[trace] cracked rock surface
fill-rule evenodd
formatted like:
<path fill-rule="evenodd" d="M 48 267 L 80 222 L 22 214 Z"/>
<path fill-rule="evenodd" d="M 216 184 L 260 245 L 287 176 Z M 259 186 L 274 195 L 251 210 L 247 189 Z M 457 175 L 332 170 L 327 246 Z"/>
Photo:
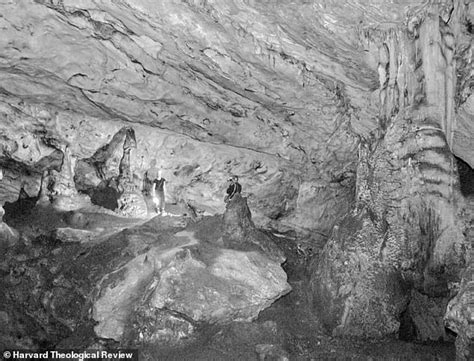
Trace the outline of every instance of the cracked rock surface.
<path fill-rule="evenodd" d="M 346 210 L 334 198 L 350 200 L 356 148 L 359 134 L 366 134 L 376 126 L 376 104 L 372 100 L 372 94 L 378 86 L 375 68 L 366 58 L 355 34 L 339 26 L 350 17 L 340 12 L 341 3 L 292 4 L 233 1 L 224 3 L 204 1 L 162 2 L 121 1 L 115 2 L 83 1 L 22 1 L 3 4 L 0 22 L 4 34 L 0 44 L 4 51 L 0 63 L 2 121 L 6 125 L 2 132 L 5 142 L 1 156 L 2 161 L 41 170 L 37 163 L 63 145 L 68 145 L 76 160 L 87 158 L 107 143 L 123 125 L 133 126 L 137 133 L 138 147 L 131 155 L 132 172 L 141 178 L 154 157 L 165 170 L 172 199 L 191 199 L 195 206 L 207 212 L 223 211 L 222 198 L 223 184 L 230 172 L 240 174 L 258 223 L 278 228 L 294 227 L 304 230 L 317 228 L 326 233 L 337 215 Z M 350 7 L 368 24 L 378 20 L 392 21 L 372 3 L 370 16 L 364 16 L 364 4 L 355 4 Z M 10 178 L 17 178 L 19 173 L 31 189 L 33 182 L 18 169 Z M 319 212 L 309 211 L 322 203 L 334 204 Z M 401 18 L 406 4 L 391 7 Z M 21 188 L 17 181 L 13 189 Z"/>
<path fill-rule="evenodd" d="M 199 326 L 206 324 L 222 324 L 255 320 L 261 311 L 292 290 L 281 264 L 285 260 L 277 246 L 271 252 L 265 245 L 268 236 L 256 229 L 248 215 L 240 213 L 230 221 L 239 223 L 239 217 L 245 218 L 245 239 L 241 238 L 237 248 L 226 241 L 222 217 L 209 217 L 188 226 L 184 217 L 156 217 L 147 221 L 126 219 L 102 213 L 75 213 L 76 219 L 82 218 L 86 222 L 74 222 L 69 212 L 55 213 L 51 210 L 37 209 L 27 220 L 19 220 L 17 225 L 24 234 L 26 228 L 48 224 L 52 231 L 31 240 L 29 244 L 19 242 L 8 248 L 7 257 L 0 262 L 2 289 L 0 315 L 5 316 L 5 326 L 0 335 L 0 344 L 4 347 L 20 346 L 35 349 L 44 345 L 56 345 L 60 342 L 77 337 L 83 328 L 95 327 L 91 337 L 114 340 L 123 344 L 145 344 L 174 345 L 191 340 L 200 332 Z M 278 251 L 281 255 L 277 261 L 275 256 Z"/>
<path fill-rule="evenodd" d="M 309 258 L 312 250 L 321 257 L 313 261 L 311 280 L 314 300 L 331 307 L 322 321 L 334 334 L 380 335 L 395 334 L 400 326 L 414 329 L 418 340 L 445 338 L 442 315 L 447 306 L 446 322 L 458 334 L 458 355 L 468 355 L 472 339 L 469 299 L 472 237 L 463 227 L 473 216 L 462 212 L 466 200 L 459 194 L 459 181 L 453 154 L 474 167 L 474 107 L 472 58 L 474 4 L 467 0 L 294 0 L 226 0 L 115 0 L 8 0 L 0 2 L 0 205 L 7 210 L 0 234 L 10 237 L 1 247 L 17 242 L 23 236 L 7 226 L 11 210 L 36 204 L 64 212 L 81 224 L 77 209 L 101 206 L 124 217 L 137 218 L 149 216 L 149 203 L 142 197 L 146 172 L 157 165 L 166 180 L 166 203 L 185 208 L 195 218 L 223 213 L 227 178 L 238 174 L 254 225 L 307 242 L 307 249 L 298 248 Z M 137 310 L 142 319 L 175 323 L 177 335 L 192 330 L 188 320 Z M 56 233 L 72 242 L 89 235 L 63 227 Z M 428 306 L 434 311 L 420 319 L 418 312 Z M 239 244 L 240 240 L 224 237 L 223 242 Z M 46 336 L 38 328 L 37 341 Z"/>
<path fill-rule="evenodd" d="M 403 98 L 417 95 L 410 88 L 421 79 L 403 73 L 420 66 L 413 62 L 402 36 L 389 35 L 408 28 L 407 36 L 418 38 L 418 28 L 425 18 L 438 16 L 424 1 L 317 1 L 313 2 L 249 1 L 167 1 L 155 2 L 131 0 L 109 2 L 95 1 L 23 1 L 3 2 L 1 19 L 0 100 L 3 144 L 0 156 L 1 163 L 14 171 L 9 176 L 13 192 L 1 191 L 2 202 L 16 195 L 23 182 L 35 196 L 39 176 L 52 156 L 68 145 L 75 160 L 88 159 L 124 126 L 132 126 L 137 134 L 138 146 L 130 155 L 131 171 L 138 185 L 153 158 L 165 169 L 171 201 L 184 200 L 206 213 L 222 212 L 223 183 L 231 172 L 241 175 L 257 224 L 283 231 L 292 228 L 305 233 L 315 230 L 327 234 L 337 218 L 349 208 L 345 205 L 353 199 L 357 143 L 379 127 L 381 114 L 389 115 L 404 104 Z M 424 71 L 439 75 L 425 77 L 428 101 L 436 104 L 440 97 L 457 100 L 456 118 L 448 112 L 444 127 L 450 134 L 448 140 L 457 154 L 472 165 L 470 140 L 462 129 L 470 129 L 471 106 L 470 37 L 465 29 L 474 16 L 472 4 L 440 2 L 440 19 L 454 30 L 454 37 L 419 38 L 417 48 L 422 49 L 425 42 L 443 42 L 450 49 L 455 42 L 459 66 L 449 64 L 453 54 L 443 51 L 447 64 L 441 63 L 438 50 L 422 50 L 434 60 L 423 64 Z M 440 75 L 438 67 L 447 67 L 447 75 Z M 448 93 L 434 91 L 445 88 L 444 81 Z M 461 79 L 454 88 L 454 77 Z M 454 117 L 459 125 L 453 129 Z"/>

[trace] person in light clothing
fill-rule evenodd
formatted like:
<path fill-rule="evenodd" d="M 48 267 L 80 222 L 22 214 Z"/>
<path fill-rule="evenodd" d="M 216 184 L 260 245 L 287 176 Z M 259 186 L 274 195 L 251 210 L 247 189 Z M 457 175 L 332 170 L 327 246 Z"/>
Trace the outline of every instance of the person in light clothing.
<path fill-rule="evenodd" d="M 159 169 L 157 178 L 153 179 L 152 192 L 152 197 L 155 210 L 158 214 L 164 215 L 166 214 L 165 209 L 165 188 L 166 180 L 162 176 L 162 171 Z"/>

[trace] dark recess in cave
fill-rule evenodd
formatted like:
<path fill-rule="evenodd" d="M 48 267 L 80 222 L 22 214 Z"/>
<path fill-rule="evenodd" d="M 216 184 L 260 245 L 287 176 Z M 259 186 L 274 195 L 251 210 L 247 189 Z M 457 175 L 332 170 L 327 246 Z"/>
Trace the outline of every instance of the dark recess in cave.
<path fill-rule="evenodd" d="M 89 191 L 88 194 L 90 196 L 92 204 L 98 205 L 111 210 L 114 210 L 118 208 L 118 200 L 121 194 L 117 189 L 108 185 L 102 185 L 98 187 Z"/>
<path fill-rule="evenodd" d="M 471 34 L 474 34 L 474 27 L 471 21 L 467 20 L 466 23 L 466 27 L 467 31 Z"/>
<path fill-rule="evenodd" d="M 416 327 L 407 309 L 400 315 L 400 318 L 399 339 L 403 341 L 411 342 L 416 340 Z"/>
<path fill-rule="evenodd" d="M 463 196 L 467 196 L 474 195 L 474 170 L 465 162 L 461 158 L 455 157 L 457 163 L 460 180 L 461 192 Z"/>
<path fill-rule="evenodd" d="M 13 225 L 16 220 L 20 219 L 29 215 L 34 207 L 39 197 L 30 197 L 23 188 L 20 191 L 19 198 L 14 202 L 6 202 L 3 207 L 5 211 L 4 220 L 7 224 Z"/>

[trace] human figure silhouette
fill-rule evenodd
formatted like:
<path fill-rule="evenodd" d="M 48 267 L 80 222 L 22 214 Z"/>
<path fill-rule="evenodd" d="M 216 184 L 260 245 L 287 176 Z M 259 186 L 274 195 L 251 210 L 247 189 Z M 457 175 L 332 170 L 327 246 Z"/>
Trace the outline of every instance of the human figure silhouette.
<path fill-rule="evenodd" d="M 229 180 L 229 185 L 227 189 L 225 199 L 224 197 L 224 202 L 226 203 L 232 200 L 232 199 L 236 194 L 240 194 L 242 189 L 242 187 L 238 181 L 238 176 L 234 175 Z"/>
<path fill-rule="evenodd" d="M 165 185 L 166 181 L 162 176 L 162 172 L 160 169 L 158 172 L 158 176 L 153 181 L 152 191 L 153 203 L 155 207 L 155 211 L 159 214 L 165 214 Z"/>

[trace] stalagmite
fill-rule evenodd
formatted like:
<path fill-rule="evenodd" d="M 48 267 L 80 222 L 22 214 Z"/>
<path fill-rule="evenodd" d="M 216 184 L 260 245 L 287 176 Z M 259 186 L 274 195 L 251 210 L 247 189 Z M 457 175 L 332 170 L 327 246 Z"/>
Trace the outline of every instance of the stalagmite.
<path fill-rule="evenodd" d="M 172 1 L 68 1 L 25 0 L 0 2 L 0 169 L 4 171 L 0 184 L 0 290 L 0 347 L 7 349 L 79 348 L 106 349 L 131 342 L 144 352 L 140 359 L 180 358 L 178 346 L 188 345 L 198 359 L 265 358 L 292 359 L 430 357 L 455 353 L 460 360 L 472 357 L 471 297 L 474 182 L 474 143 L 473 46 L 474 2 L 466 0 L 452 0 Z M 233 202 L 224 202 L 228 179 L 237 175 L 243 191 Z M 158 212 L 153 202 L 153 184 L 164 184 L 165 212 Z M 379 345 L 365 343 L 366 336 L 379 338 Z M 359 340 L 331 336 L 358 336 Z M 415 341 L 436 343 L 435 348 Z"/>

